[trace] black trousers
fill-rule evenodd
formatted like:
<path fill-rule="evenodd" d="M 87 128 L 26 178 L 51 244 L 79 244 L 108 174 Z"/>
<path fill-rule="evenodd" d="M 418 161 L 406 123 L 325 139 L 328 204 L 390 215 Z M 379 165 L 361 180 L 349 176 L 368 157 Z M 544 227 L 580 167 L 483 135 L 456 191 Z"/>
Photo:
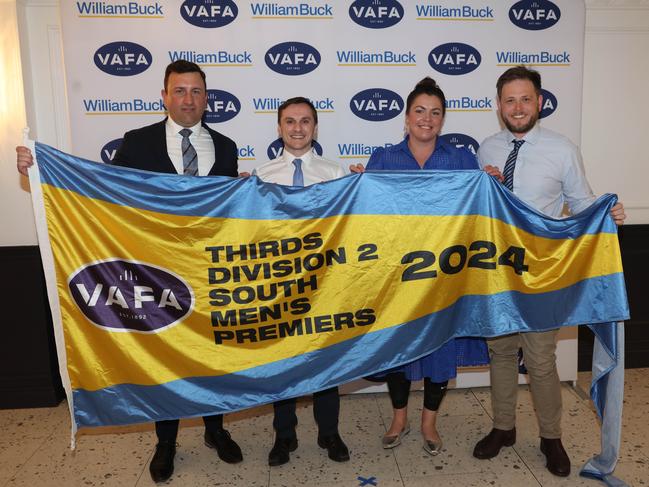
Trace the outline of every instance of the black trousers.
<path fill-rule="evenodd" d="M 171 420 L 157 421 L 155 424 L 155 428 L 158 441 L 176 441 L 179 424 L 179 420 Z M 216 431 L 223 428 L 223 415 L 215 415 L 211 416 L 202 417 L 207 431 Z"/>
<path fill-rule="evenodd" d="M 318 426 L 319 436 L 329 436 L 338 433 L 338 425 L 340 406 L 340 400 L 337 386 L 313 394 L 313 412 L 315 421 Z M 274 403 L 274 414 L 273 425 L 278 438 L 291 438 L 296 436 L 296 427 L 298 423 L 296 412 L 296 398 L 279 401 Z"/>
<path fill-rule="evenodd" d="M 386 377 L 390 398 L 394 409 L 401 409 L 407 407 L 411 383 L 405 376 L 403 372 L 389 373 Z M 446 393 L 448 380 L 440 383 L 432 382 L 427 376 L 424 380 L 424 407 L 429 410 L 433 411 L 437 411 Z"/>

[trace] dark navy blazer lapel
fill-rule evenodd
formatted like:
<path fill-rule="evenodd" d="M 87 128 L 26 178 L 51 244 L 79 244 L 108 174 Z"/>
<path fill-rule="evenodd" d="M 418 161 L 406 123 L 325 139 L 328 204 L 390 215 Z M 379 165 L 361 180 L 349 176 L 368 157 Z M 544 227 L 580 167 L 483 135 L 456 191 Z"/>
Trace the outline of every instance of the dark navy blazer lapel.
<path fill-rule="evenodd" d="M 173 163 L 169 157 L 168 153 L 166 135 L 166 124 L 167 118 L 166 118 L 155 126 L 155 131 L 154 135 L 155 141 L 152 145 L 151 150 L 155 152 L 156 159 L 160 161 L 160 172 L 173 173 L 177 174 L 177 171 Z"/>

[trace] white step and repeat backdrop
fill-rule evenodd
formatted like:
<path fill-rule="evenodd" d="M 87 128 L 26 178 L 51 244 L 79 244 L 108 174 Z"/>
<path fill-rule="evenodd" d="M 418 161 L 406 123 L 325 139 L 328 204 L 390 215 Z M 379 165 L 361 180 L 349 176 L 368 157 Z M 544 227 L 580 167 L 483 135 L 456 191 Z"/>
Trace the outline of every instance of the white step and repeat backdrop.
<path fill-rule="evenodd" d="M 61 1 L 61 15 L 73 154 L 93 160 L 109 161 L 126 130 L 156 122 L 165 116 L 160 94 L 165 66 L 176 59 L 187 59 L 200 65 L 207 73 L 208 103 L 205 120 L 211 127 L 238 142 L 240 170 L 249 170 L 277 155 L 280 145 L 277 139 L 276 112 L 281 101 L 294 96 L 306 96 L 315 103 L 320 117 L 316 149 L 346 168 L 350 163 L 365 162 L 375 147 L 398 143 L 403 137 L 404 100 L 417 81 L 427 75 L 435 79 L 447 95 L 447 114 L 443 134 L 453 142 L 476 151 L 481 140 L 500 129 L 497 115 L 495 81 L 509 67 L 523 63 L 541 71 L 544 89 L 543 124 L 566 135 L 578 145 L 580 139 L 585 8 L 582 1 L 534 0 L 435 1 L 393 0 L 243 2 L 230 0 Z M 576 332 L 568 331 L 569 338 L 561 340 L 558 352 L 561 380 L 576 380 Z M 457 387 L 489 383 L 486 371 L 465 371 L 458 377 Z"/>

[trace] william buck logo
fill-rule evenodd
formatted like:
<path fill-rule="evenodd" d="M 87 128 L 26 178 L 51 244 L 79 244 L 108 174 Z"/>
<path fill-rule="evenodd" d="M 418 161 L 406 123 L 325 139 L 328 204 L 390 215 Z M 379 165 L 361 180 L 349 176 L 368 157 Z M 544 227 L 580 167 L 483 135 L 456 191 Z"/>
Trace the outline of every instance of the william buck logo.
<path fill-rule="evenodd" d="M 475 48 L 467 44 L 456 42 L 452 42 L 439 45 L 432 50 L 428 57 L 429 63 L 433 69 L 443 74 L 452 75 L 463 75 L 471 72 L 478 68 L 481 62 L 481 55 Z"/>
<path fill-rule="evenodd" d="M 509 17 L 512 23 L 520 28 L 528 30 L 541 30 L 549 28 L 556 24 L 560 20 L 561 12 L 558 6 L 549 0 L 522 0 L 513 4 L 509 11 Z"/>
<path fill-rule="evenodd" d="M 195 26 L 203 28 L 217 28 L 226 26 L 235 20 L 238 14 L 238 8 L 233 0 L 185 0 L 180 7 L 180 12 L 183 19 L 187 22 Z"/>
<path fill-rule="evenodd" d="M 390 90 L 379 88 L 370 88 L 362 91 L 354 95 L 350 101 L 350 108 L 355 115 L 362 119 L 375 122 L 389 120 L 396 117 L 402 112 L 404 105 L 403 99 L 396 93 Z"/>
<path fill-rule="evenodd" d="M 374 29 L 379 29 L 391 27 L 395 25 L 401 21 L 404 15 L 404 7 L 396 0 L 356 0 L 349 6 L 349 16 L 354 22 L 363 27 Z"/>
<path fill-rule="evenodd" d="M 216 123 L 225 122 L 230 120 L 237 116 L 241 109 L 241 104 L 238 98 L 234 95 L 226 91 L 215 89 L 207 89 L 207 106 L 205 112 L 205 123 Z"/>
<path fill-rule="evenodd" d="M 140 262 L 117 259 L 110 259 L 85 265 L 72 274 L 68 282 L 70 292 L 75 302 L 86 318 L 96 325 L 108 331 L 154 333 L 177 323 L 190 314 L 194 306 L 195 299 L 192 288 L 180 277 L 163 268 Z"/>
<path fill-rule="evenodd" d="M 273 71 L 280 74 L 293 76 L 306 74 L 312 72 L 320 65 L 321 59 L 320 53 L 313 47 L 308 44 L 294 41 L 281 43 L 270 48 L 265 55 L 265 61 L 267 66 Z"/>
<path fill-rule="evenodd" d="M 152 54 L 144 47 L 135 43 L 124 41 L 118 41 L 106 44 L 98 49 L 94 55 L 94 63 L 100 70 L 108 74 L 116 76 L 131 76 L 139 74 L 149 68 L 152 62 Z"/>
<path fill-rule="evenodd" d="M 105 144 L 102 148 L 100 154 L 102 161 L 107 164 L 110 164 L 117 150 L 122 144 L 123 138 L 118 138 L 110 141 Z"/>

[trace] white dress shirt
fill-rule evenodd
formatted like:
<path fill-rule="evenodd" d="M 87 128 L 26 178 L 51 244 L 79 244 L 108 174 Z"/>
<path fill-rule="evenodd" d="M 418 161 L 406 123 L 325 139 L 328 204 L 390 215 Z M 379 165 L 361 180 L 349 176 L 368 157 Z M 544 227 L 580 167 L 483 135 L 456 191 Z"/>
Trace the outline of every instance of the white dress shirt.
<path fill-rule="evenodd" d="M 192 127 L 188 127 L 192 132 L 189 139 L 197 153 L 198 167 L 198 176 L 207 176 L 215 162 L 215 150 L 213 141 L 208 131 L 199 123 Z M 184 170 L 181 145 L 183 137 L 178 133 L 185 128 L 176 123 L 168 116 L 165 126 L 167 147 L 168 154 L 178 174 L 183 174 Z"/>
<path fill-rule="evenodd" d="M 538 124 L 524 136 L 525 143 L 519 149 L 513 177 L 513 192 L 526 203 L 548 216 L 558 218 L 563 215 L 564 203 L 566 203 L 573 214 L 580 212 L 591 204 L 596 199 L 586 179 L 580 150 L 567 138 Z M 516 137 L 506 129 L 482 141 L 477 154 L 481 167 L 488 165 L 496 166 L 503 172 L 507 158 L 514 146 L 512 142 Z"/>
<path fill-rule="evenodd" d="M 345 176 L 345 171 L 338 163 L 328 160 L 316 154 L 313 149 L 299 157 L 292 155 L 289 151 L 285 150 L 276 158 L 256 168 L 252 173 L 266 182 L 287 185 L 292 185 L 295 168 L 293 160 L 297 158 L 302 160 L 302 168 L 305 186 L 335 179 Z"/>

